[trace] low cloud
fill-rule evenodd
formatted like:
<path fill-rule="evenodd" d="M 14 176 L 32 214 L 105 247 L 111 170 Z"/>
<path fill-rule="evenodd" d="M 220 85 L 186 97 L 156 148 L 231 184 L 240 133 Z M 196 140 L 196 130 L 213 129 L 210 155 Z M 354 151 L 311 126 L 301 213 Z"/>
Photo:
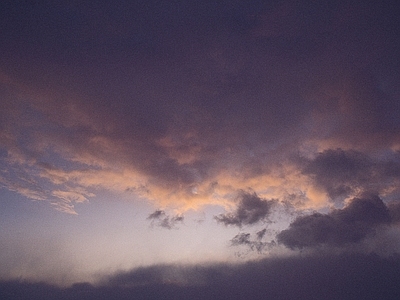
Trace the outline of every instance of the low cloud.
<path fill-rule="evenodd" d="M 151 225 L 154 226 L 161 227 L 167 229 L 171 229 L 176 228 L 177 223 L 182 223 L 184 219 L 184 215 L 178 215 L 172 216 L 172 217 L 166 214 L 165 211 L 161 210 L 156 210 L 147 217 L 148 220 L 151 220 Z"/>
<path fill-rule="evenodd" d="M 271 212 L 272 207 L 276 204 L 277 200 L 266 200 L 257 196 L 256 192 L 250 193 L 242 191 L 239 194 L 239 202 L 237 207 L 235 211 L 230 213 L 222 214 L 215 216 L 216 221 L 227 226 L 231 225 L 240 227 L 244 225 L 252 225 L 267 219 Z"/>
<path fill-rule="evenodd" d="M 338 247 L 343 247 L 349 244 L 357 243 L 374 234 L 376 229 L 382 225 L 389 225 L 391 221 L 390 210 L 377 195 L 371 195 L 363 198 L 354 198 L 344 209 L 336 209 L 327 214 L 317 213 L 296 218 L 290 225 L 288 229 L 281 231 L 277 236 L 277 241 L 291 249 L 298 249 L 318 247 L 324 245 Z"/>
<path fill-rule="evenodd" d="M 304 299 L 397 299 L 400 292 L 400 288 L 398 284 L 400 280 L 400 257 L 396 255 L 384 258 L 374 254 L 362 254 L 355 253 L 328 256 L 324 255 L 306 255 L 282 258 L 270 258 L 235 265 L 223 264 L 186 266 L 180 265 L 157 265 L 145 268 L 141 268 L 106 276 L 101 283 L 94 285 L 82 282 L 67 288 L 60 288 L 42 283 L 30 283 L 18 281 L 0 282 L 0 296 L 4 299 L 114 299 L 122 300 L 129 299 L 218 299 L 230 299 L 234 300 L 245 299 Z"/>

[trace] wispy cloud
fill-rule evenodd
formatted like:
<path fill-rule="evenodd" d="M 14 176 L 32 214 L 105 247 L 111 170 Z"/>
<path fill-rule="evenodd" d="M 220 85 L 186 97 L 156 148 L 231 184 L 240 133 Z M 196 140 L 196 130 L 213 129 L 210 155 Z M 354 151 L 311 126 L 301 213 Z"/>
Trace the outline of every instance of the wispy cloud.
<path fill-rule="evenodd" d="M 265 228 L 255 233 L 255 238 L 252 238 L 252 235 L 249 233 L 240 233 L 238 234 L 230 240 L 231 244 L 231 246 L 243 246 L 247 247 L 252 251 L 257 251 L 260 255 L 265 250 L 269 250 L 277 244 L 274 240 L 268 241 L 263 241 L 263 237 L 264 237 L 267 231 L 267 229 Z"/>
<path fill-rule="evenodd" d="M 184 216 L 182 215 L 178 215 L 172 216 L 172 217 L 166 214 L 165 211 L 161 210 L 156 210 L 147 217 L 148 220 L 151 220 L 151 225 L 161 227 L 166 229 L 170 229 L 177 228 L 177 224 L 183 222 L 184 220 Z"/>

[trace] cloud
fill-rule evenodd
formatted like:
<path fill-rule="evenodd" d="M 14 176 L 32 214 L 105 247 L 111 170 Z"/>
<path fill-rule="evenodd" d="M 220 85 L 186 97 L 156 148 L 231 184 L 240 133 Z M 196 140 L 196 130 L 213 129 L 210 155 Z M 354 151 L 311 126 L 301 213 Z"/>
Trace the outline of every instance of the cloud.
<path fill-rule="evenodd" d="M 263 241 L 262 240 L 267 230 L 265 227 L 264 229 L 259 231 L 254 235 L 256 235 L 255 239 L 251 239 L 251 234 L 249 233 L 240 233 L 238 234 L 230 240 L 231 244 L 231 246 L 242 246 L 242 245 L 247 247 L 252 251 L 256 251 L 260 254 L 263 252 L 265 248 L 270 248 L 276 245 L 276 242 L 273 240 L 269 242 Z"/>
<path fill-rule="evenodd" d="M 60 288 L 42 283 L 32 283 L 17 281 L 6 281 L 0 282 L 0 296 L 5 299 L 88 299 L 171 299 L 179 300 L 184 299 L 261 299 L 267 297 L 274 299 L 342 299 L 346 300 L 365 299 L 397 299 L 400 289 L 398 285 L 399 279 L 400 259 L 398 255 L 384 258 L 374 254 L 354 254 L 302 256 L 279 258 L 271 258 L 233 265 L 226 264 L 196 265 L 189 266 L 181 265 L 157 265 L 145 268 L 136 269 L 107 276 L 99 284 L 78 283 L 66 288 Z"/>
<path fill-rule="evenodd" d="M 386 191 L 397 185 L 397 175 L 387 176 L 367 157 L 374 148 L 389 151 L 399 150 L 398 85 L 397 68 L 391 63 L 397 59 L 398 43 L 387 42 L 398 37 L 397 20 L 386 6 L 333 3 L 328 5 L 283 3 L 237 2 L 224 5 L 191 1 L 184 5 L 178 2 L 162 6 L 151 0 L 146 6 L 131 4 L 119 6 L 98 5 L 91 7 L 79 4 L 36 5 L 29 16 L 21 7 L 13 7 L 14 14 L 2 14 L 4 23 L 0 30 L 9 41 L 1 44 L 0 80 L 1 90 L 0 131 L 2 170 L 13 168 L 26 170 L 38 183 L 44 194 L 32 193 L 39 189 L 19 190 L 26 197 L 64 202 L 66 197 L 54 198 L 53 190 L 67 193 L 72 185 L 93 194 L 104 189 L 117 193 L 129 190 L 136 196 L 148 199 L 160 207 L 170 203 L 185 208 L 198 208 L 205 204 L 226 206 L 234 190 L 252 188 L 261 198 L 280 198 L 295 192 L 316 207 L 324 205 L 324 193 L 316 196 L 315 185 L 326 190 L 331 198 L 346 195 L 358 187 L 369 187 L 372 181 L 366 182 L 367 174 L 378 172 L 374 179 L 387 181 L 381 188 Z M 289 158 L 306 148 L 314 155 L 320 151 L 339 148 L 359 150 L 362 155 L 346 152 L 345 159 L 355 160 L 357 171 L 349 186 L 336 175 L 334 184 L 329 185 L 326 175 L 317 165 L 326 157 L 319 158 L 304 170 L 299 167 L 286 168 Z M 311 183 L 295 177 L 301 172 L 315 180 Z M 9 182 L 18 181 L 13 174 L 1 174 Z M 356 18 L 350 18 L 348 11 L 364 11 Z M 42 163 L 52 164 L 53 170 L 44 168 Z M 226 215 L 226 222 L 236 222 Z M 72 205 L 82 202 L 72 200 Z"/>
<path fill-rule="evenodd" d="M 168 216 L 163 210 L 156 210 L 147 217 L 148 220 L 151 220 L 151 224 L 152 226 L 156 226 L 168 229 L 171 229 L 176 228 L 177 223 L 182 223 L 184 219 L 184 215 L 176 215 L 172 217 Z"/>
<path fill-rule="evenodd" d="M 231 225 L 240 227 L 244 225 L 252 225 L 257 223 L 261 221 L 265 221 L 271 212 L 272 207 L 276 204 L 277 200 L 270 200 L 260 199 L 255 192 L 251 193 L 243 191 L 239 192 L 238 201 L 239 202 L 235 211 L 231 213 L 221 214 L 214 217 L 218 222 L 223 224 L 227 226 Z"/>
<path fill-rule="evenodd" d="M 380 226 L 390 224 L 391 220 L 389 209 L 378 196 L 372 195 L 362 198 L 354 198 L 347 206 L 342 209 L 335 209 L 328 214 L 316 213 L 309 215 L 297 217 L 290 225 L 289 228 L 282 231 L 277 235 L 277 241 L 291 249 L 301 249 L 310 247 L 312 248 L 324 245 L 336 247 L 346 247 L 346 245 L 357 243 L 374 234 L 376 229 Z"/>
<path fill-rule="evenodd" d="M 251 244 L 250 239 L 250 233 L 241 233 L 237 235 L 231 240 L 231 244 L 234 246 L 239 245 L 247 245 Z"/>
<path fill-rule="evenodd" d="M 392 222 L 395 223 L 395 224 L 400 222 L 400 203 L 398 202 L 393 202 L 388 204 L 388 207 Z"/>
<path fill-rule="evenodd" d="M 86 202 L 90 197 L 96 196 L 85 187 L 76 183 L 76 177 L 74 182 L 66 178 L 65 172 L 55 167 L 51 164 L 41 161 L 33 156 L 29 157 L 20 152 L 16 157 L 12 151 L 6 158 L 0 158 L 9 168 L 0 170 L 0 186 L 12 191 L 16 192 L 28 198 L 36 200 L 47 201 L 56 209 L 63 212 L 73 214 L 77 214 L 75 210 L 75 204 Z"/>
<path fill-rule="evenodd" d="M 400 193 L 400 102 L 398 54 L 399 15 L 393 1 L 378 2 L 336 1 L 323 5 L 316 1 L 176 1 L 166 4 L 150 0 L 144 5 L 135 0 L 126 5 L 71 3 L 36 3 L 27 9 L 19 2 L 8 1 L 0 12 L 0 34 L 4 39 L 0 46 L 0 186 L 34 200 L 48 201 L 54 208 L 67 213 L 76 213 L 77 207 L 102 192 L 125 193 L 135 199 L 141 197 L 157 207 L 178 207 L 179 211 L 198 209 L 207 204 L 237 208 L 214 217 L 218 223 L 239 228 L 269 222 L 276 203 L 286 203 L 294 217 L 308 209 L 320 209 L 344 202 L 347 206 L 324 214 L 320 212 L 298 217 L 277 236 L 281 244 L 293 249 L 325 246 L 343 248 L 375 238 L 388 225 L 392 231 L 400 218 L 397 200 Z M 240 298 L 296 298 L 339 299 L 356 294 L 349 286 L 362 279 L 364 286 L 358 287 L 358 298 L 372 297 L 376 284 L 385 284 L 362 266 L 385 269 L 389 261 L 374 257 L 355 256 L 353 267 L 370 277 L 351 275 L 339 258 L 306 258 L 299 264 L 309 277 L 295 267 L 300 260 L 281 260 L 299 272 L 298 278 L 273 267 L 280 275 L 266 290 L 239 276 L 234 280 L 226 274 L 231 268 L 206 267 L 202 278 L 227 280 L 221 285 L 215 283 L 210 290 L 176 290 L 156 276 L 147 278 L 146 272 L 158 275 L 159 268 L 144 271 L 147 282 L 139 282 L 140 271 L 132 279 L 140 291 L 160 299 L 165 290 L 217 299 L 230 292 Z M 265 231 L 239 233 L 230 244 L 256 249 L 265 244 Z M 184 220 L 182 215 L 171 216 L 161 209 L 149 215 L 148 220 L 152 225 L 172 229 Z M 336 265 L 348 275 L 346 283 L 336 284 L 325 270 L 337 272 Z M 103 292 L 113 297 L 113 288 L 83 286 L 68 291 Z M 298 285 L 292 287 L 298 297 L 275 297 L 287 284 Z M 387 291 L 375 298 L 389 298 L 394 288 L 390 286 Z M 365 191 L 373 191 L 378 196 L 359 196 Z M 272 265 L 263 262 L 260 275 Z M 311 285 L 315 279 L 326 292 Z M 157 287 L 147 291 L 148 281 Z M 241 189 L 255 191 L 235 194 Z M 238 273 L 248 276 L 244 268 Z M 244 288 L 249 282 L 252 289 Z"/>
<path fill-rule="evenodd" d="M 385 158 L 373 158 L 364 153 L 355 150 L 329 149 L 319 153 L 312 159 L 303 161 L 302 173 L 312 178 L 317 186 L 327 191 L 328 194 L 331 199 L 343 199 L 351 195 L 365 191 L 374 191 L 378 193 L 395 192 L 398 186 L 400 178 L 400 162 L 398 154 L 394 154 Z"/>
<path fill-rule="evenodd" d="M 21 14 L 21 19 L 7 18 L 11 32 L 19 34 L 7 35 L 23 49 L 36 48 L 32 55 L 17 55 L 4 46 L 5 60 L 10 63 L 0 65 L 4 75 L 1 83 L 7 110 L 1 112 L 2 132 L 7 133 L 15 143 L 1 146 L 8 157 L 20 153 L 33 155 L 36 161 L 29 167 L 29 172 L 61 185 L 59 180 L 88 189 L 94 187 L 87 182 L 95 182 L 94 186 L 120 192 L 132 187 L 143 186 L 149 191 L 148 198 L 157 202 L 177 201 L 214 203 L 227 195 L 221 193 L 215 197 L 210 189 L 204 188 L 229 173 L 250 179 L 265 174 L 270 163 L 265 157 L 265 146 L 271 159 L 281 150 L 275 150 L 296 139 L 285 133 L 298 133 L 298 124 L 304 117 L 298 112 L 308 112 L 303 99 L 292 86 L 297 86 L 295 78 L 287 78 L 281 61 L 276 65 L 277 60 L 241 35 L 251 27 L 249 15 L 256 12 L 262 5 L 230 5 L 233 11 L 223 6 L 208 3 L 200 6 L 192 3 L 184 7 L 174 3 L 166 12 L 152 1 L 147 9 L 128 4 L 125 10 L 131 14 L 124 26 L 106 16 L 117 8 L 99 5 L 93 14 L 92 8 L 70 5 L 47 8 L 61 19 L 57 24 L 38 7 L 33 8 L 50 35 L 38 31 L 29 33 L 36 39 L 22 39 L 27 34 L 20 26 L 30 31 L 35 22 L 26 16 L 23 10 L 16 8 L 16 15 Z M 46 38 L 60 32 L 69 33 L 72 29 L 63 9 L 83 22 L 73 26 L 74 34 L 50 41 Z M 111 188 L 107 179 L 100 180 L 97 172 L 114 175 L 119 189 Z M 53 189 L 61 191 L 63 186 L 51 186 L 48 182 L 40 184 L 51 195 Z M 43 161 L 54 164 L 56 171 L 45 170 L 38 164 Z M 50 48 L 56 69 L 45 58 Z M 108 25 L 99 26 L 99 16 L 104 16 Z M 249 47 L 256 52 L 256 56 L 248 56 Z M 126 173 L 134 174 L 133 179 L 128 183 Z M 263 57 L 267 58 L 261 65 L 256 57 Z M 158 18 L 154 24 L 154 11 L 158 11 Z M 22 168 L 26 161 L 21 161 L 16 167 Z M 195 189 L 205 192 L 194 196 Z M 240 18 L 232 17 L 232 12 L 240 14 Z M 197 28 L 195 36 L 190 28 Z M 238 19 L 244 27 L 238 26 Z"/>

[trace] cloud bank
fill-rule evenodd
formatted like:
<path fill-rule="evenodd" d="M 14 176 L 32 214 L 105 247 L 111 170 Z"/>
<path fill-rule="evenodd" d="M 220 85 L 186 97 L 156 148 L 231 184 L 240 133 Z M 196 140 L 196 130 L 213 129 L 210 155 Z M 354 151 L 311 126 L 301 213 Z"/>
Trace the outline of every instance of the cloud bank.
<path fill-rule="evenodd" d="M 267 259 L 238 265 L 229 265 L 221 264 L 205 266 L 178 266 L 164 265 L 138 269 L 114 275 L 107 278 L 101 284 L 94 286 L 87 283 L 79 283 L 67 288 L 60 288 L 40 283 L 29 283 L 16 281 L 0 282 L 0 295 L 5 299 L 68 299 L 186 299 L 258 299 L 267 297 L 273 299 L 355 299 L 397 299 L 399 291 L 398 287 L 400 260 L 398 256 L 383 258 L 373 254 L 342 254 L 335 256 L 327 256 L 323 255 Z"/>

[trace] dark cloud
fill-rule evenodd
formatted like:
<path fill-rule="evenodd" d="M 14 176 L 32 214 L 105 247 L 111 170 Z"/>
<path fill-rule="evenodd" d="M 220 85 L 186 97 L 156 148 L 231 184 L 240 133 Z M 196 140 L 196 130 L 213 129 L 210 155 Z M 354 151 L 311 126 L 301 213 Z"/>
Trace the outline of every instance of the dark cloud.
<path fill-rule="evenodd" d="M 390 213 L 391 221 L 394 223 L 399 223 L 400 221 L 400 203 L 398 202 L 393 202 L 389 204 L 388 203 L 388 208 Z"/>
<path fill-rule="evenodd" d="M 267 231 L 267 229 L 265 228 L 257 232 L 256 233 L 257 239 L 261 240 L 265 235 Z"/>
<path fill-rule="evenodd" d="M 231 241 L 231 243 L 233 246 L 240 245 L 247 245 L 251 244 L 250 239 L 250 233 L 239 233 L 241 234 L 237 234 Z"/>
<path fill-rule="evenodd" d="M 184 215 L 176 215 L 172 217 L 166 214 L 165 211 L 161 210 L 156 210 L 156 211 L 150 214 L 146 219 L 151 220 L 151 224 L 152 226 L 156 226 L 168 229 L 171 229 L 176 228 L 177 223 L 182 223 L 184 219 Z"/>
<path fill-rule="evenodd" d="M 262 240 L 264 236 L 266 233 L 267 229 L 264 229 L 255 233 L 255 239 L 252 239 L 250 233 L 240 233 L 238 234 L 230 240 L 231 244 L 231 246 L 242 246 L 242 245 L 247 247 L 252 251 L 256 250 L 257 252 L 261 254 L 265 249 L 265 248 L 269 248 L 274 246 L 277 244 L 273 240 L 269 242 L 263 241 Z"/>
<path fill-rule="evenodd" d="M 337 1 L 324 5 L 307 1 L 276 1 L 265 3 L 261 1 L 227 1 L 217 2 L 181 1 L 165 4 L 154 1 L 127 3 L 112 5 L 101 2 L 91 5 L 76 2 L 55 4 L 48 1 L 27 6 L 23 1 L 7 1 L 2 6 L 0 32 L 4 39 L 0 46 L 0 81 L 4 110 L 0 111 L 2 148 L 6 156 L 21 154 L 15 168 L 23 168 L 30 153 L 49 161 L 56 154 L 68 161 L 54 164 L 63 171 L 71 171 L 73 163 L 79 162 L 92 171 L 115 171 L 113 175 L 127 170 L 142 179 L 120 187 L 119 191 L 144 186 L 148 197 L 159 199 L 168 195 L 191 199 L 193 186 L 218 180 L 221 173 L 229 173 L 247 180 L 271 173 L 307 142 L 313 141 L 317 149 L 320 142 L 331 142 L 332 147 L 387 148 L 396 146 L 399 142 L 398 61 L 398 18 L 390 4 L 362 4 Z M 339 183 L 328 190 L 332 195 L 345 194 L 350 187 Z M 88 188 L 78 176 L 64 176 L 70 178 L 69 184 Z M 35 163 L 29 163 L 33 173 L 40 177 L 45 170 Z M 105 182 L 95 182 L 96 186 L 106 186 Z M 3 162 L 5 169 L 10 168 L 10 162 Z M 163 195 L 156 194 L 155 189 L 165 191 Z M 317 172 L 312 167 L 308 174 Z"/>
<path fill-rule="evenodd" d="M 223 224 L 227 226 L 230 225 L 237 226 L 250 225 L 255 224 L 261 221 L 265 221 L 271 212 L 272 207 L 276 204 L 277 200 L 266 200 L 259 197 L 257 195 L 255 192 L 252 193 L 241 191 L 238 197 L 238 203 L 237 207 L 235 211 L 231 213 L 221 214 L 214 217 L 218 222 Z"/>
<path fill-rule="evenodd" d="M 389 188 L 396 188 L 400 179 L 400 158 L 397 153 L 382 159 L 374 159 L 366 154 L 358 151 L 337 149 L 330 149 L 319 153 L 314 159 L 303 161 L 302 173 L 312 177 L 317 186 L 326 190 L 331 199 L 344 198 L 356 192 L 373 190 L 379 193 Z"/>
<path fill-rule="evenodd" d="M 378 196 L 372 195 L 364 198 L 354 198 L 344 209 L 336 209 L 327 214 L 317 213 L 296 218 L 290 225 L 288 229 L 281 231 L 277 236 L 277 241 L 292 249 L 300 249 L 309 247 L 313 248 L 323 245 L 338 247 L 344 247 L 349 244 L 356 243 L 374 234 L 376 229 L 382 225 L 389 225 L 391 221 L 390 213 L 388 208 Z"/>
<path fill-rule="evenodd" d="M 384 258 L 374 254 L 344 254 L 333 256 L 322 255 L 265 259 L 238 265 L 230 265 L 224 264 L 204 266 L 200 265 L 190 266 L 176 266 L 168 265 L 143 268 L 121 273 L 108 277 L 100 284 L 94 286 L 86 283 L 79 283 L 67 288 L 60 288 L 41 283 L 29 283 L 17 281 L 0 282 L 0 298 L 5 299 L 28 299 L 32 300 L 41 299 L 120 299 L 172 299 L 176 300 L 185 299 L 262 299 L 266 297 L 272 299 L 341 299 L 345 300 L 358 299 L 397 299 L 400 292 L 398 283 L 400 279 L 399 271 L 400 265 L 400 259 L 398 255 Z"/>
<path fill-rule="evenodd" d="M 320 86 L 313 88 L 315 94 L 310 97 L 314 104 L 315 128 L 318 138 L 327 141 L 331 145 L 363 150 L 383 149 L 393 147 L 399 142 L 399 131 L 400 125 L 397 117 L 400 106 L 396 100 L 397 89 L 393 86 L 387 88 L 382 86 L 382 82 L 388 80 L 381 77 L 379 69 L 383 66 L 378 63 L 372 63 L 367 66 L 356 66 L 351 70 L 349 65 L 340 70 L 331 70 L 332 74 L 327 74 L 321 77 L 329 76 L 315 83 Z M 394 81 L 398 82 L 399 78 Z"/>

